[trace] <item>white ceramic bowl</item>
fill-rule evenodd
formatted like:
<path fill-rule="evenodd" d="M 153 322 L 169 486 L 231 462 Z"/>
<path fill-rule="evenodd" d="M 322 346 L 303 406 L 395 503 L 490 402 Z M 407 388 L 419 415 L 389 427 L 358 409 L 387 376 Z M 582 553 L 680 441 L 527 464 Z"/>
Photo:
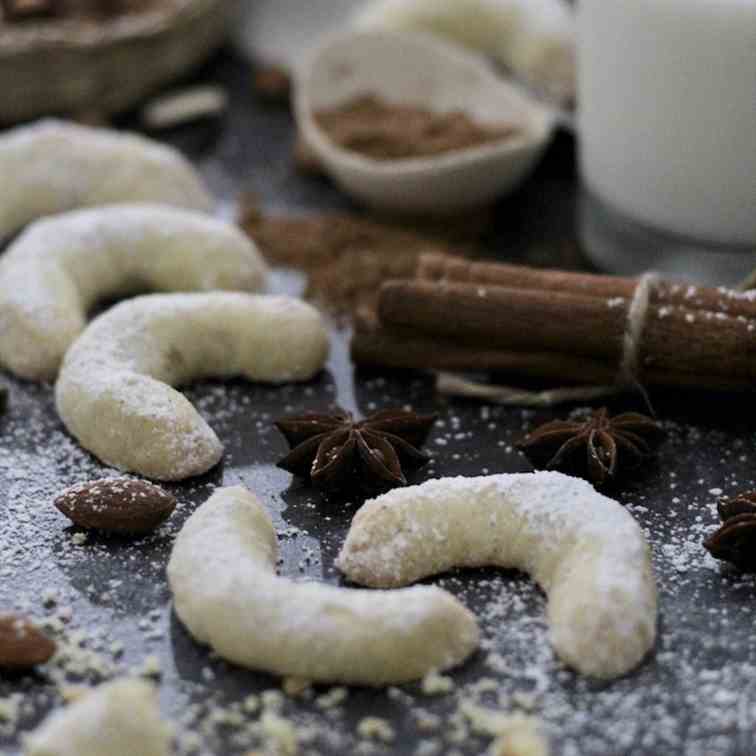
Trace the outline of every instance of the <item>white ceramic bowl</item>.
<path fill-rule="evenodd" d="M 332 179 L 348 194 L 372 207 L 396 213 L 442 215 L 489 203 L 515 189 L 535 167 L 551 137 L 554 125 L 554 114 L 514 86 L 497 76 L 483 58 L 426 34 L 374 31 L 349 33 L 328 39 L 297 71 L 295 100 L 296 116 L 301 133 Z M 318 125 L 313 114 L 369 93 L 393 103 L 418 105 L 439 112 L 462 110 L 481 124 L 518 123 L 522 129 L 521 136 L 433 157 L 386 161 L 378 161 L 338 147 Z"/>

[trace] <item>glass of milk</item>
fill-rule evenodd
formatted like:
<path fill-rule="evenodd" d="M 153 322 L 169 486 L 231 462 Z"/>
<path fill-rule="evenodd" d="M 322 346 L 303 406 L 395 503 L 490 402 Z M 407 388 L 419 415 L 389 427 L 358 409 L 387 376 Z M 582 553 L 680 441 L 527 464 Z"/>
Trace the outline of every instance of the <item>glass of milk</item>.
<path fill-rule="evenodd" d="M 714 283 L 732 283 L 756 268 L 756 0 L 578 0 L 578 53 L 580 161 L 585 190 L 580 227 L 587 253 L 600 267 L 628 274 L 651 268 Z"/>

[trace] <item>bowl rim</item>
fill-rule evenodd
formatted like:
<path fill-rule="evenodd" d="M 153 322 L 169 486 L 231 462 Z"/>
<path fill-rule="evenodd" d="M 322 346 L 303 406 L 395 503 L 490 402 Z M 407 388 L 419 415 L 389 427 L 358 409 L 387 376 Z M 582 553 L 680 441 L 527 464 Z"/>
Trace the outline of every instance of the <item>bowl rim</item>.
<path fill-rule="evenodd" d="M 531 97 L 524 88 L 496 74 L 485 58 L 426 32 L 411 32 L 388 30 L 343 30 L 329 36 L 311 52 L 295 73 L 294 103 L 296 116 L 306 140 L 332 163 L 338 163 L 342 168 L 371 173 L 377 177 L 405 176 L 412 177 L 479 164 L 494 159 L 503 159 L 528 154 L 543 148 L 550 140 L 557 122 L 557 115 L 552 109 Z M 505 89 L 526 107 L 528 127 L 522 135 L 435 155 L 388 160 L 378 160 L 344 148 L 334 143 L 316 123 L 309 94 L 309 84 L 314 68 L 321 56 L 340 44 L 356 44 L 363 38 L 388 39 L 409 45 L 422 46 L 436 54 L 445 55 L 460 65 L 477 68 L 478 74 L 491 79 L 492 83 Z"/>

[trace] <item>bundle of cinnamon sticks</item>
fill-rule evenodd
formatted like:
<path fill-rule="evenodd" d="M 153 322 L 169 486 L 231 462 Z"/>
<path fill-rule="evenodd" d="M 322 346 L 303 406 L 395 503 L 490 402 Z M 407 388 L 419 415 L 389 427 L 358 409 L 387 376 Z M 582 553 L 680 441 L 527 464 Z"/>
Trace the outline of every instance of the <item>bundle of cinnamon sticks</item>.
<path fill-rule="evenodd" d="M 376 310 L 358 313 L 351 351 L 356 364 L 457 371 L 493 371 L 563 383 L 597 385 L 614 383 L 618 377 L 628 325 L 628 315 L 639 281 L 635 279 L 538 269 L 498 263 L 478 263 L 446 255 L 430 254 L 421 256 L 414 277 L 383 283 Z M 742 293 L 726 289 L 699 287 L 684 283 L 658 281 L 652 289 L 640 339 L 636 379 L 646 385 L 684 386 L 720 389 L 748 389 L 756 387 L 756 292 Z"/>

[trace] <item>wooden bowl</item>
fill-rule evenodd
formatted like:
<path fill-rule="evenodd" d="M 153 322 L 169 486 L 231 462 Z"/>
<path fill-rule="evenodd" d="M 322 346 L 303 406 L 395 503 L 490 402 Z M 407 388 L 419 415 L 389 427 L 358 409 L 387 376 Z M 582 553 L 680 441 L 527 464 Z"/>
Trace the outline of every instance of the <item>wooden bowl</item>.
<path fill-rule="evenodd" d="M 235 4 L 232 0 L 157 0 L 150 9 L 97 21 L 82 19 L 37 20 L 14 23 L 0 22 L 0 122 L 11 123 L 49 114 L 72 114 L 88 112 L 109 115 L 125 110 L 164 84 L 177 77 L 205 59 L 224 39 Z"/>

